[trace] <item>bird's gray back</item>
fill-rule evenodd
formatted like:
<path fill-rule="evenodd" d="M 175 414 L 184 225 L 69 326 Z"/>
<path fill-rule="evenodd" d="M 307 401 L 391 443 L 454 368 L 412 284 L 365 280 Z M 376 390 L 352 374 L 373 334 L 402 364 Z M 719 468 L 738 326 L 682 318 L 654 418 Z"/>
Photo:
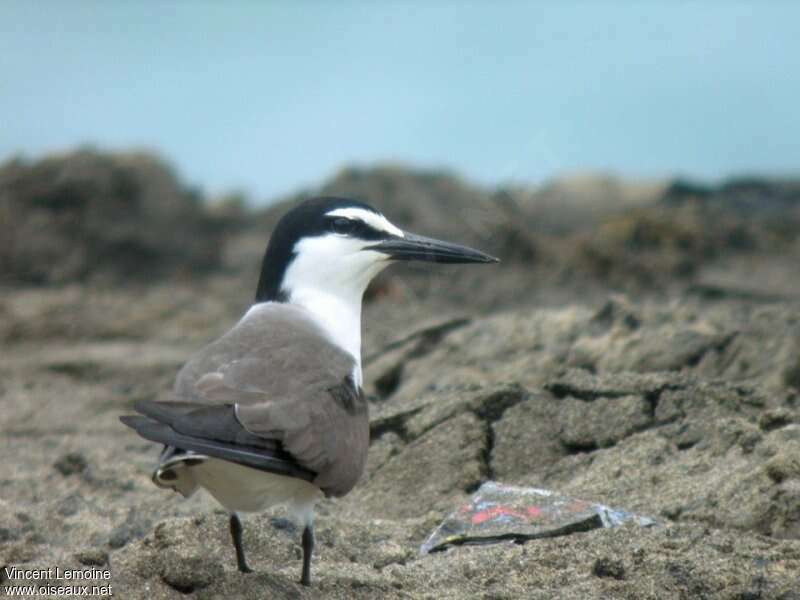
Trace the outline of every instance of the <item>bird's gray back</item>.
<path fill-rule="evenodd" d="M 369 439 L 367 405 L 360 387 L 354 380 L 355 358 L 334 344 L 305 309 L 287 304 L 265 303 L 254 307 L 236 326 L 193 356 L 180 371 L 173 390 L 176 399 L 190 403 L 236 405 L 236 415 L 243 426 L 252 433 L 265 438 L 278 440 L 301 465 L 317 473 L 315 483 L 329 495 L 343 495 L 353 487 L 363 471 Z"/>

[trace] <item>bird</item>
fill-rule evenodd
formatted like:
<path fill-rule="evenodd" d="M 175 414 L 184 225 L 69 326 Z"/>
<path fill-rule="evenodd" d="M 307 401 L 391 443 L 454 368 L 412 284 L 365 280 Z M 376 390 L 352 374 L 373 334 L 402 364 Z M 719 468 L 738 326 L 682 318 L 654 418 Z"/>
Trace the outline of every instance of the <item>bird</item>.
<path fill-rule="evenodd" d="M 369 282 L 388 265 L 400 261 L 424 261 L 438 263 L 494 263 L 499 259 L 474 249 L 406 232 L 364 201 L 327 196 L 305 200 L 284 214 L 274 228 L 263 257 L 254 303 L 230 330 L 195 353 L 178 372 L 171 394 L 160 400 L 139 400 L 133 407 L 138 414 L 120 416 L 120 420 L 144 438 L 164 445 L 151 478 L 154 484 L 189 497 L 202 487 L 229 512 L 229 526 L 239 572 L 251 572 L 243 549 L 241 513 L 259 512 L 276 505 L 285 505 L 296 523 L 302 526 L 302 568 L 300 584 L 310 585 L 311 559 L 314 547 L 314 506 L 322 497 L 341 497 L 351 491 L 364 471 L 369 443 L 368 403 L 362 387 L 361 348 L 362 298 Z"/>

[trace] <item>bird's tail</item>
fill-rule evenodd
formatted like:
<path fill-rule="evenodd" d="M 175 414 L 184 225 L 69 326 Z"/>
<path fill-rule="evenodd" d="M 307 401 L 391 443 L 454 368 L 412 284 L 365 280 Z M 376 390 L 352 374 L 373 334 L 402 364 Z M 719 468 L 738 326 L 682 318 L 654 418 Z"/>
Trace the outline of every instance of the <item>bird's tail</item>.
<path fill-rule="evenodd" d="M 198 489 L 198 484 L 191 467 L 196 466 L 209 458 L 205 455 L 191 452 L 166 443 L 160 455 L 158 464 L 151 476 L 153 483 L 159 487 L 174 490 L 187 498 L 193 495 Z M 119 419 L 125 424 L 134 429 L 145 438 L 165 442 L 167 438 L 160 435 L 164 426 L 147 418 L 138 416 L 124 416 Z"/>
<path fill-rule="evenodd" d="M 153 483 L 159 487 L 173 490 L 188 498 L 198 490 L 198 484 L 192 468 L 205 461 L 209 457 L 167 446 L 162 453 L 162 457 L 152 476 Z"/>

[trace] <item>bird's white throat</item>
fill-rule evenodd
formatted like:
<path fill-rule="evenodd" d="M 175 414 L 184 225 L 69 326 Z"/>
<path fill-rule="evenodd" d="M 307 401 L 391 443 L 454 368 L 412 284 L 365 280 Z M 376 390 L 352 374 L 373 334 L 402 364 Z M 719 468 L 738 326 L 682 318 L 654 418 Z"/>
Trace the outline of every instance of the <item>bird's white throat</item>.
<path fill-rule="evenodd" d="M 334 235 L 303 239 L 295 246 L 295 256 L 285 273 L 280 289 L 287 295 L 288 302 L 306 309 L 335 343 L 354 357 L 357 363 L 357 382 L 361 384 L 361 311 L 363 294 L 371 280 L 389 264 L 386 255 L 363 249 L 367 242 Z"/>
<path fill-rule="evenodd" d="M 310 312 L 314 318 L 330 337 L 335 344 L 342 348 L 354 357 L 359 365 L 361 361 L 361 296 L 356 299 L 348 299 L 329 292 L 311 288 L 302 288 L 291 293 L 290 298 L 290 304 L 301 306 Z"/>

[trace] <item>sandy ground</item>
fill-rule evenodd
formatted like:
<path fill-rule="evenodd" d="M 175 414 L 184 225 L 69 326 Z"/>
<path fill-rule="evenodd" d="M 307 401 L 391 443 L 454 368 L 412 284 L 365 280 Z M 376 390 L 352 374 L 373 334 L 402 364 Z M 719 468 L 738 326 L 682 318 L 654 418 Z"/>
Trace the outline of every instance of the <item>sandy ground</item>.
<path fill-rule="evenodd" d="M 800 322 L 797 304 L 681 299 L 635 302 L 618 295 L 596 303 L 516 308 L 485 316 L 388 297 L 366 308 L 365 376 L 372 401 L 373 440 L 367 475 L 348 497 L 321 505 L 312 589 L 299 587 L 299 537 L 278 512 L 247 518 L 244 535 L 255 574 L 237 573 L 224 514 L 207 496 L 186 500 L 153 487 L 148 477 L 157 449 L 123 429 L 116 419 L 138 399 L 162 396 L 187 354 L 237 319 L 238 301 L 218 295 L 231 282 L 210 280 L 202 287 L 157 286 L 139 291 L 12 291 L 3 298 L 2 441 L 0 556 L 4 565 L 79 567 L 94 564 L 111 569 L 114 588 L 125 598 L 232 597 L 462 597 L 797 598 L 800 569 L 800 402 L 797 391 Z M 443 517 L 486 479 L 553 489 L 656 517 L 660 524 L 652 529 L 625 527 L 526 543 L 460 548 L 422 557 L 418 546 Z M 394 337 L 391 322 L 412 323 L 417 335 Z"/>
<path fill-rule="evenodd" d="M 0 567 L 94 569 L 92 585 L 111 585 L 117 598 L 666 598 L 795 599 L 800 597 L 800 303 L 797 228 L 758 224 L 745 194 L 738 216 L 662 202 L 641 213 L 642 199 L 619 182 L 601 182 L 604 195 L 624 199 L 624 213 L 599 211 L 591 193 L 598 181 L 557 184 L 531 197 L 548 224 L 526 228 L 512 218 L 494 221 L 461 239 L 509 258 L 493 272 L 454 267 L 427 277 L 421 269 L 396 270 L 371 289 L 364 313 L 365 386 L 370 400 L 372 440 L 367 472 L 351 495 L 320 504 L 311 589 L 300 586 L 300 536 L 281 510 L 246 517 L 244 537 L 253 574 L 238 573 L 224 511 L 202 493 L 188 500 L 153 486 L 149 478 L 158 449 L 118 423 L 136 400 L 163 398 L 186 357 L 232 325 L 250 303 L 264 232 L 240 230 L 211 261 L 202 247 L 203 273 L 129 279 L 108 260 L 101 279 L 67 276 L 60 269 L 42 271 L 51 281 L 6 280 L 0 292 Z M 607 529 L 527 542 L 458 547 L 422 557 L 418 547 L 443 518 L 487 480 L 546 488 L 653 517 L 657 526 Z M 413 176 L 386 169 L 376 173 L 346 172 L 330 185 L 343 191 L 383 189 L 389 206 L 423 233 L 452 237 L 466 225 L 437 212 L 440 200 L 453 194 L 482 203 L 485 195 L 445 177 Z M 551 216 L 567 193 L 577 194 L 568 224 Z M 0 586 L 27 585 L 0 569 Z M 530 214 L 523 193 L 509 210 Z M 423 194 L 426 204 L 402 204 L 414 195 Z M 84 273 L 87 263 L 80 261 L 70 273 Z M 223 265 L 208 275 L 208 263 Z"/>

